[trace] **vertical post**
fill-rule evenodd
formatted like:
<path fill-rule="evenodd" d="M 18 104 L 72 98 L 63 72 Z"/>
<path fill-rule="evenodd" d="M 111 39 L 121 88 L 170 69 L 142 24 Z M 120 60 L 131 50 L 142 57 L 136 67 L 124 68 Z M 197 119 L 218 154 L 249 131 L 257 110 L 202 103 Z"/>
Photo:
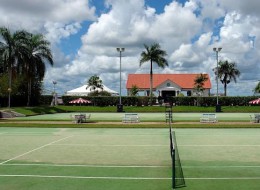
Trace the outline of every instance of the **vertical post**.
<path fill-rule="evenodd" d="M 9 69 L 9 77 L 8 92 L 8 108 L 12 107 L 11 106 L 11 98 L 12 84 L 12 69 Z"/>
<path fill-rule="evenodd" d="M 119 53 L 120 59 L 120 83 L 119 98 L 119 103 L 117 108 L 117 112 L 122 112 L 123 110 L 122 102 L 121 97 L 121 85 L 122 81 L 121 74 L 121 62 L 122 52 L 124 52 L 125 48 L 121 48 L 123 47 L 119 48 L 116 48 Z"/>
<path fill-rule="evenodd" d="M 54 84 L 53 89 L 53 105 L 56 106 L 57 104 L 56 90 L 56 87 L 55 89 L 57 82 L 55 81 L 53 81 L 53 86 Z"/>
<path fill-rule="evenodd" d="M 121 76 L 121 63 L 122 51 L 120 51 L 120 95 L 119 104 L 121 105 L 122 104 L 121 97 L 121 86 L 122 88 L 121 83 L 121 79 L 122 81 Z"/>
<path fill-rule="evenodd" d="M 216 48 L 215 46 L 213 49 L 214 52 L 216 52 L 216 59 L 217 63 L 216 72 L 216 78 L 217 82 L 216 80 L 217 84 L 217 99 L 216 108 L 216 112 L 220 112 L 219 105 L 219 100 L 218 95 L 219 97 L 218 88 L 219 90 L 218 79 L 219 71 L 218 64 L 219 66 L 218 53 L 223 49 L 220 47 Z"/>

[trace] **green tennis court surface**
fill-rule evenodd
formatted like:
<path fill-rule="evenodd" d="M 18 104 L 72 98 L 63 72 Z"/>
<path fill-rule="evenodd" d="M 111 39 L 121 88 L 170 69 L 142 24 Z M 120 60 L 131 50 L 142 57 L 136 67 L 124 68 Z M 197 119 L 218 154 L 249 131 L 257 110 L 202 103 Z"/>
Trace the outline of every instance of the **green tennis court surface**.
<path fill-rule="evenodd" d="M 7 190 L 61 190 L 82 189 L 98 190 L 102 189 L 125 190 L 171 190 L 171 162 L 169 142 L 169 129 L 69 129 L 23 128 L 0 128 L 0 189 Z M 198 190 L 213 190 L 217 189 L 240 190 L 245 189 L 256 190 L 260 189 L 260 130 L 255 129 L 175 129 L 178 145 L 179 153 L 187 186 L 181 189 Z"/>
<path fill-rule="evenodd" d="M 53 120 L 66 121 L 70 121 L 71 119 L 71 115 L 76 114 L 78 113 L 59 113 L 57 114 L 49 114 L 39 115 L 27 117 L 18 117 L 13 119 L 16 120 L 27 120 L 31 121 L 44 120 L 48 121 Z M 250 121 L 250 113 L 216 113 L 216 115 L 219 121 Z M 122 117 L 123 117 L 125 113 L 90 113 L 91 115 L 90 121 L 122 121 Z M 201 118 L 202 113 L 173 113 L 173 120 L 176 121 L 200 121 L 200 116 Z M 141 122 L 150 121 L 165 121 L 165 113 L 138 113 Z"/>

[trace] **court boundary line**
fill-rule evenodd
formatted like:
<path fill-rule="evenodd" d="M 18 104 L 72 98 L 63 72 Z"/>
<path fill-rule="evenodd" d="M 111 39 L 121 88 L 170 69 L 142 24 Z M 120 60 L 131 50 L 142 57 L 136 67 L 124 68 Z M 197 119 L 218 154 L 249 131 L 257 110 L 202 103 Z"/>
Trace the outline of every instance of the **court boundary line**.
<path fill-rule="evenodd" d="M 41 146 L 39 147 L 29 151 L 17 156 L 7 160 L 0 163 L 0 165 L 2 165 L 8 162 L 23 156 L 31 153 L 40 149 L 44 148 L 57 142 L 59 142 L 66 139 L 73 137 L 73 135 L 69 136 L 63 138 L 49 143 Z"/>
<path fill-rule="evenodd" d="M 96 146 L 105 147 L 120 147 L 127 146 L 131 147 L 131 146 L 135 147 L 133 146 L 140 147 L 147 147 L 145 146 L 149 147 L 151 146 L 154 147 L 159 147 L 170 146 L 168 145 L 151 145 L 153 144 L 149 145 L 150 144 L 142 145 L 129 145 L 125 144 L 121 145 L 116 145 L 112 144 L 110 145 L 94 144 L 56 144 L 53 146 L 88 146 L 92 147 Z M 177 146 L 186 147 L 233 147 L 231 146 L 236 147 L 260 147 L 260 145 L 179 145 Z"/>
<path fill-rule="evenodd" d="M 131 147 L 159 147 L 170 146 L 168 145 L 155 145 L 149 144 L 151 145 L 147 144 L 141 145 L 136 144 L 138 145 L 134 145 L 128 144 L 130 145 L 124 144 L 120 145 L 116 144 L 107 145 L 101 144 L 55 144 L 52 146 L 86 146 L 93 147 L 97 146 L 102 147 L 126 147 L 124 146 Z"/>
<path fill-rule="evenodd" d="M 194 177 L 190 177 L 186 178 L 186 177 L 183 179 L 188 180 L 259 180 L 260 178 L 260 177 L 224 177 L 220 178 L 208 177 L 209 178 L 205 177 L 203 179 L 203 177 L 201 178 L 197 177 L 199 178 Z M 182 178 L 178 178 L 176 179 L 180 179 Z"/>
<path fill-rule="evenodd" d="M 168 165 L 163 166 L 157 165 L 152 166 L 146 165 L 139 165 L 141 166 L 135 165 L 102 165 L 94 165 L 74 164 L 27 164 L 13 163 L 11 164 L 1 164 L 4 166 L 44 166 L 49 167 L 47 166 L 60 167 L 81 167 L 104 168 L 167 168 L 171 167 L 171 165 L 167 166 Z"/>
<path fill-rule="evenodd" d="M 260 168 L 259 164 L 258 166 L 248 166 L 244 165 L 238 166 L 240 165 L 235 165 L 233 166 L 182 166 L 182 168 Z"/>
<path fill-rule="evenodd" d="M 25 177 L 42 178 L 57 178 L 74 179 L 99 179 L 116 180 L 172 180 L 172 178 L 156 177 L 109 177 L 105 176 L 101 177 L 97 176 L 58 176 L 38 175 L 0 175 L 0 177 Z"/>
<path fill-rule="evenodd" d="M 229 144 L 225 145 L 179 145 L 177 146 L 188 147 L 259 147 L 260 145 L 252 145 L 254 144 L 250 145 L 234 145 Z"/>
<path fill-rule="evenodd" d="M 19 174 L 21 175 L 0 175 L 0 177 L 22 177 L 41 178 L 55 178 L 74 179 L 92 179 L 111 180 L 172 180 L 172 178 L 162 177 L 113 177 L 101 176 L 103 177 L 97 176 L 60 176 L 54 175 L 56 176 L 50 175 L 52 176 L 44 175 L 25 175 Z M 260 177 L 222 177 L 218 178 L 210 177 L 186 177 L 185 180 L 259 180 L 260 178 Z M 181 178 L 176 178 L 179 179 Z"/>
<path fill-rule="evenodd" d="M 81 167 L 100 168 L 168 168 L 172 166 L 170 165 L 130 165 L 100 165 L 82 164 L 49 164 L 31 163 L 11 163 L 9 164 L 1 164 L 4 166 L 31 166 L 56 167 Z M 185 166 L 185 165 L 181 167 L 184 168 L 260 168 L 260 165 L 251 166 L 247 165 L 243 165 L 225 166 Z"/>

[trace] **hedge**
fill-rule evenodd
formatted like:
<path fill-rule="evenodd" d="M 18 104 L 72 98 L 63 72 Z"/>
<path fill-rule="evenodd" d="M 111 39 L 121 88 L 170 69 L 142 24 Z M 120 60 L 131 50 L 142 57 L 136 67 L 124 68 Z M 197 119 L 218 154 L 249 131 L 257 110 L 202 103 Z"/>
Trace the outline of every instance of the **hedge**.
<path fill-rule="evenodd" d="M 216 106 L 216 97 L 169 97 L 169 102 L 176 105 L 185 106 Z M 249 101 L 258 98 L 258 96 L 235 96 L 233 97 L 219 97 L 219 103 L 223 106 L 245 106 L 249 105 Z M 90 105 L 101 106 L 116 106 L 119 102 L 119 97 L 115 96 L 111 96 L 103 97 L 100 96 L 96 97 L 81 97 L 91 101 L 93 103 Z M 149 97 L 145 96 L 136 96 L 134 97 L 122 96 L 122 104 L 126 106 L 145 106 L 149 105 Z M 11 101 L 11 106 L 13 107 L 26 106 L 27 101 L 27 97 L 19 96 L 12 96 Z M 35 101 L 33 105 L 38 106 L 47 106 L 51 104 L 52 99 L 52 95 L 42 95 L 39 100 Z M 65 105 L 72 105 L 68 102 L 79 97 L 75 96 L 63 96 L 62 98 Z M 6 107 L 8 102 L 8 97 L 0 97 L 0 107 Z M 153 100 L 153 104 L 158 104 L 158 100 L 154 96 Z"/>

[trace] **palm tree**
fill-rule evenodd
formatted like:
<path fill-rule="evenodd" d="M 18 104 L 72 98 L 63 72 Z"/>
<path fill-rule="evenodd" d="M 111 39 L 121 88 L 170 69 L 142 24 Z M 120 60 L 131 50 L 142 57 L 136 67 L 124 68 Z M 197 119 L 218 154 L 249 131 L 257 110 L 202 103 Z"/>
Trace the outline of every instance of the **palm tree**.
<path fill-rule="evenodd" d="M 236 78 L 240 76 L 240 72 L 236 67 L 236 63 L 232 62 L 230 64 L 227 60 L 225 61 L 220 61 L 219 64 L 218 71 L 217 73 L 217 68 L 214 69 L 216 76 L 218 72 L 218 74 L 217 79 L 218 77 L 224 86 L 224 94 L 226 97 L 227 93 L 227 84 L 229 84 L 233 79 L 236 84 Z"/>
<path fill-rule="evenodd" d="M 139 89 L 137 85 L 132 85 L 132 88 L 130 90 L 130 96 L 136 96 L 138 93 Z"/>
<path fill-rule="evenodd" d="M 194 80 L 194 90 L 199 94 L 203 93 L 204 89 L 205 91 L 204 86 L 205 82 L 209 79 L 208 78 L 206 74 L 199 74 L 199 76 L 198 74 Z"/>
<path fill-rule="evenodd" d="M 168 62 L 167 61 L 164 57 L 167 55 L 166 51 L 162 50 L 161 49 L 160 45 L 157 43 L 155 43 L 150 46 L 150 47 L 145 44 L 144 45 L 145 49 L 141 54 L 140 62 L 140 66 L 144 63 L 150 61 L 150 104 L 152 107 L 153 82 L 153 62 L 157 63 L 158 66 L 162 68 L 163 68 L 166 66 L 168 66 Z"/>
<path fill-rule="evenodd" d="M 25 42 L 24 40 L 24 42 L 26 46 L 26 54 L 23 58 L 22 65 L 23 70 L 26 75 L 28 88 L 27 105 L 28 107 L 30 104 L 31 95 L 32 89 L 32 85 L 40 81 L 44 78 L 46 68 L 45 63 L 48 62 L 52 67 L 53 63 L 53 58 L 50 47 L 50 42 L 46 40 L 44 36 L 41 34 L 35 34 L 27 33 L 27 37 Z"/>
<path fill-rule="evenodd" d="M 254 91 L 253 89 L 254 94 L 260 93 L 260 82 L 258 82 L 258 83 L 254 89 Z"/>
<path fill-rule="evenodd" d="M 25 38 L 25 34 L 26 32 L 22 30 L 21 31 L 17 31 L 13 33 L 7 28 L 5 27 L 0 27 L 0 52 L 1 58 L 7 68 L 8 76 L 9 76 L 8 83 L 8 107 L 12 106 L 11 105 L 11 101 L 12 81 L 12 77 L 14 73 L 14 69 L 18 62 L 21 60 L 24 53 L 25 49 L 23 42 Z"/>
<path fill-rule="evenodd" d="M 87 83 L 87 89 L 90 88 L 90 90 L 94 90 L 94 91 L 98 88 L 102 89 L 103 91 L 103 83 L 101 79 L 96 75 L 92 75 L 94 76 L 91 76 Z"/>

